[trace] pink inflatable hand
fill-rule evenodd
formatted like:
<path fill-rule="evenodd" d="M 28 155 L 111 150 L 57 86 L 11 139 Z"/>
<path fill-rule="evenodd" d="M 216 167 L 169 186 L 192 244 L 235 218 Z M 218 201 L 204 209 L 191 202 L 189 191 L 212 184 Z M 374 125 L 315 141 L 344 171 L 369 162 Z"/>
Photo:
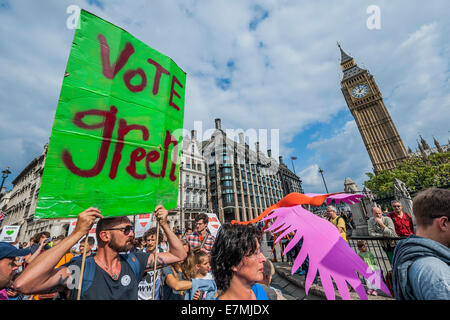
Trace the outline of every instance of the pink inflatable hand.
<path fill-rule="evenodd" d="M 336 194 L 328 196 L 326 200 L 327 205 L 329 205 L 333 199 L 336 203 L 337 204 L 341 203 L 340 202 L 340 201 L 344 202 L 348 204 L 353 204 L 359 202 L 359 198 L 363 198 L 366 196 L 363 194 L 356 194 L 342 193 L 338 193 L 340 194 Z M 311 197 L 318 196 L 322 195 L 323 194 L 308 193 L 304 195 Z"/>
<path fill-rule="evenodd" d="M 347 283 L 353 287 L 361 299 L 367 300 L 366 292 L 358 276 L 357 272 L 388 295 L 390 295 L 389 291 L 384 283 L 380 273 L 375 273 L 355 252 L 340 235 L 338 229 L 330 222 L 317 216 L 298 205 L 299 206 L 285 207 L 276 209 L 262 220 L 276 219 L 268 230 L 282 233 L 276 241 L 295 231 L 295 235 L 285 248 L 283 254 L 289 252 L 302 237 L 303 243 L 300 251 L 294 262 L 291 272 L 293 274 L 309 255 L 309 268 L 306 279 L 305 290 L 307 294 L 318 270 L 327 299 L 332 300 L 336 299 L 333 280 L 343 300 L 350 300 L 350 295 Z"/>
<path fill-rule="evenodd" d="M 340 201 L 344 202 L 348 204 L 353 204 L 359 202 L 359 199 L 365 197 L 365 195 L 361 194 L 349 194 L 341 193 L 343 194 L 338 194 L 329 196 L 326 200 L 328 206 L 330 204 L 332 200 L 335 200 L 336 204 L 339 204 Z"/>

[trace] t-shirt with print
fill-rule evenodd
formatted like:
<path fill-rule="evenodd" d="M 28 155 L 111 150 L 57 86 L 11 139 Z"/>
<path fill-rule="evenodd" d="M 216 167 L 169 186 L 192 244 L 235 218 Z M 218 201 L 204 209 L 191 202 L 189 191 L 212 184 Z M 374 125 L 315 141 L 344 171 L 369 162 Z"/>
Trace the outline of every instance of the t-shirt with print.
<path fill-rule="evenodd" d="M 176 272 L 175 274 L 171 266 L 168 266 L 164 268 L 163 267 L 161 281 L 162 286 L 161 295 L 161 300 L 182 300 L 184 299 L 180 292 L 173 289 L 168 285 L 166 283 L 167 276 L 171 274 L 177 279 L 178 278 L 179 282 L 183 280 L 182 276 L 182 272 Z"/>
<path fill-rule="evenodd" d="M 140 266 L 140 274 L 139 279 L 136 279 L 132 268 L 123 257 L 120 259 L 121 267 L 121 271 L 118 280 L 113 280 L 111 276 L 98 265 L 95 262 L 95 275 L 92 283 L 84 294 L 80 298 L 80 300 L 138 300 L 138 284 L 143 277 L 145 268 L 147 265 L 149 254 L 141 252 L 134 252 Z M 77 283 L 74 289 L 70 290 L 69 299 L 76 300 L 78 283 Z M 76 265 L 81 267 L 82 259 L 75 259 L 64 266 Z"/>
<path fill-rule="evenodd" d="M 139 282 L 138 291 L 138 299 L 141 300 L 153 300 L 153 286 L 154 270 L 147 272 L 143 275 L 143 279 Z M 156 270 L 155 292 L 154 299 L 155 300 L 159 300 L 160 287 L 161 283 L 161 270 Z"/>
<path fill-rule="evenodd" d="M 143 277 L 138 286 L 138 300 L 153 300 L 153 287 L 154 269 L 152 265 L 151 271 L 146 272 Z M 154 300 L 160 300 L 161 282 L 161 269 L 156 269 L 156 275 Z M 158 253 L 163 252 L 158 244 Z M 147 248 L 143 248 L 142 252 L 147 252 Z"/>

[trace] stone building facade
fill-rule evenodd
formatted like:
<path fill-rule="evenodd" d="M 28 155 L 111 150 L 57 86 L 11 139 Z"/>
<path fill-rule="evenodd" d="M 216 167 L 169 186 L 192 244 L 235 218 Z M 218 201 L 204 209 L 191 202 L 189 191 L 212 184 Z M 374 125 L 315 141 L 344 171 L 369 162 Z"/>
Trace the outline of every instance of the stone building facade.
<path fill-rule="evenodd" d="M 450 150 L 450 142 L 444 145 L 441 145 L 433 136 L 434 147 L 430 146 L 424 138 L 420 135 L 419 134 L 420 140 L 417 140 L 417 147 L 414 152 L 412 151 L 410 147 L 408 147 L 408 152 L 410 156 L 417 156 L 421 157 L 425 159 L 431 155 L 431 154 L 439 152 L 440 153 L 445 152 L 449 152 Z"/>
<path fill-rule="evenodd" d="M 304 193 L 301 183 L 302 183 L 301 179 L 293 172 L 290 170 L 284 162 L 282 156 L 279 156 L 279 173 L 281 181 L 282 181 L 283 195 L 284 196 L 288 195 L 290 193 L 295 192 L 300 193 Z"/>
<path fill-rule="evenodd" d="M 200 141 L 198 141 L 195 130 L 191 130 L 191 137 L 187 136 L 183 137 L 180 168 L 178 203 L 178 214 L 177 216 L 180 220 L 180 224 L 183 229 L 187 227 L 193 227 L 195 216 L 199 213 L 208 211 L 207 200 L 206 169 L 206 164 L 201 151 L 202 149 L 202 145 Z"/>
<path fill-rule="evenodd" d="M 66 235 L 69 227 L 69 219 L 62 219 L 34 220 L 34 215 L 38 198 L 47 150 L 46 144 L 42 154 L 31 161 L 27 166 L 12 182 L 13 188 L 8 193 L 9 200 L 6 204 L 5 212 L 6 216 L 2 222 L 1 226 L 10 225 L 19 225 L 21 226 L 17 240 L 20 242 L 29 241 L 31 237 L 40 232 L 47 231 L 53 236 Z"/>
<path fill-rule="evenodd" d="M 210 139 L 202 142 L 203 153 L 207 166 L 208 204 L 209 211 L 217 214 L 219 219 L 223 223 L 233 220 L 247 221 L 255 218 L 267 208 L 278 201 L 284 196 L 284 192 L 279 171 L 279 166 L 276 160 L 272 158 L 269 150 L 267 156 L 259 150 L 259 143 L 255 142 L 255 151 L 245 142 L 243 133 L 239 134 L 238 140 L 230 139 L 222 129 L 220 119 L 215 119 L 215 130 Z"/>

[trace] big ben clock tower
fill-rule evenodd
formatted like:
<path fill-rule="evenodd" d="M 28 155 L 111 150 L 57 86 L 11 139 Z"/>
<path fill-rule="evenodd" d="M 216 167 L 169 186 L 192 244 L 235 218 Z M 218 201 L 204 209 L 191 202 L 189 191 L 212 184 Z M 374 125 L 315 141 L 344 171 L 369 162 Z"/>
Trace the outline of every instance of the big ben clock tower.
<path fill-rule="evenodd" d="M 373 165 L 374 171 L 376 173 L 381 170 L 391 170 L 395 168 L 397 163 L 407 158 L 408 154 L 405 148 L 398 132 L 391 118 L 383 101 L 382 95 L 377 85 L 373 76 L 366 70 L 361 68 L 355 63 L 353 58 L 344 52 L 339 43 L 338 44 L 341 55 L 341 64 L 343 75 L 341 82 L 341 89 L 347 104 L 356 122 L 366 148 Z"/>

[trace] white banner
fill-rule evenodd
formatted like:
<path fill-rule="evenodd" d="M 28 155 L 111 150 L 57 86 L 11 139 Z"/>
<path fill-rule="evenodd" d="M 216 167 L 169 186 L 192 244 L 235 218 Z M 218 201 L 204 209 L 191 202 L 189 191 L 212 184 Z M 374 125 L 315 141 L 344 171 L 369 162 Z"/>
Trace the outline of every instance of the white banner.
<path fill-rule="evenodd" d="M 221 224 L 215 213 L 206 213 L 208 216 L 209 221 L 208 224 L 208 228 L 211 234 L 215 237 L 221 225 Z"/>
<path fill-rule="evenodd" d="M 4 226 L 2 230 L 2 232 L 0 236 L 0 241 L 3 242 L 7 242 L 11 243 L 15 242 L 19 232 L 20 226 Z"/>
<path fill-rule="evenodd" d="M 95 223 L 89 232 L 89 237 L 93 237 L 95 242 L 93 249 L 94 251 L 97 247 L 96 229 L 96 225 Z M 69 235 L 74 231 L 77 221 L 77 219 L 72 219 L 68 230 L 68 235 Z M 75 246 L 76 250 L 79 250 L 79 246 L 81 239 Z"/>
<path fill-rule="evenodd" d="M 143 214 L 135 216 L 135 229 L 134 234 L 135 232 L 135 238 L 139 238 L 143 236 L 146 231 L 150 229 L 152 220 L 153 220 L 153 213 L 149 213 L 147 214 Z"/>

